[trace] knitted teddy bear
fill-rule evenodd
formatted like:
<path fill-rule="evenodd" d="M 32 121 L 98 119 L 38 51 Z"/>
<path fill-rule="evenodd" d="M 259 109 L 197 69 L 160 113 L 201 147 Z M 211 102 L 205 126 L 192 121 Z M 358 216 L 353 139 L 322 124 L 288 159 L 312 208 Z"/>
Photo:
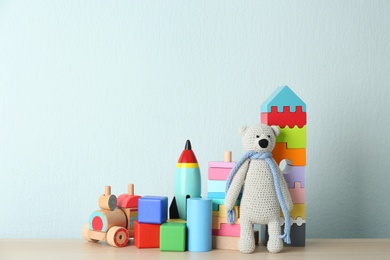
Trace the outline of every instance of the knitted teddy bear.
<path fill-rule="evenodd" d="M 226 186 L 226 195 L 224 205 L 227 211 L 227 221 L 230 225 L 235 222 L 235 214 L 233 208 L 240 193 L 242 190 L 242 195 L 240 205 L 240 237 L 238 247 L 242 253 L 253 253 L 255 246 L 253 224 L 268 224 L 269 239 L 267 245 L 268 252 L 277 253 L 283 249 L 283 241 L 287 243 L 291 243 L 289 235 L 290 231 L 290 218 L 289 213 L 293 206 L 293 203 L 284 178 L 271 153 L 275 146 L 276 138 L 280 132 L 279 127 L 260 124 L 252 126 L 244 126 L 239 129 L 243 140 L 243 147 L 246 152 L 244 156 L 236 163 L 228 178 Z M 284 215 L 285 223 L 284 234 L 281 236 L 280 213 L 280 207 Z"/>

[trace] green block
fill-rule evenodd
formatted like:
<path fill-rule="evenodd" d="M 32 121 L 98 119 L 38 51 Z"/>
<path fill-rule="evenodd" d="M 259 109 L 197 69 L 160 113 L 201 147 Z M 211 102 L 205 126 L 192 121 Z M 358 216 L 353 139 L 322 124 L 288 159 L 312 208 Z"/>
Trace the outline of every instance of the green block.
<path fill-rule="evenodd" d="M 283 128 L 279 127 L 280 131 L 280 133 L 278 137 L 277 135 L 276 142 L 285 142 L 287 143 L 287 147 L 288 149 L 293 148 L 306 148 L 306 125 L 301 128 L 297 126 L 292 127 L 294 128 L 290 128 L 287 126 Z"/>
<path fill-rule="evenodd" d="M 160 227 L 160 251 L 177 251 L 182 252 L 186 250 L 186 224 L 184 223 L 170 222 L 165 222 L 167 223 L 163 223 Z"/>

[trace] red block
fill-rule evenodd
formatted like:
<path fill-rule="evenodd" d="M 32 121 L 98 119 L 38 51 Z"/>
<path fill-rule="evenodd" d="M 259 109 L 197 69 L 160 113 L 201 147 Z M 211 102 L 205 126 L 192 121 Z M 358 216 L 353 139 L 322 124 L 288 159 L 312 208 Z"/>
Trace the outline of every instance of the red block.
<path fill-rule="evenodd" d="M 284 106 L 284 108 L 283 112 L 278 112 L 277 106 L 272 106 L 271 108 L 271 112 L 267 113 L 263 112 L 260 119 L 262 124 L 281 126 L 279 127 L 283 128 L 288 125 L 291 129 L 292 128 L 296 125 L 300 128 L 301 128 L 306 125 L 306 112 L 303 112 L 301 106 L 297 106 L 295 112 L 290 112 L 290 107 L 288 106 Z"/>
<path fill-rule="evenodd" d="M 160 246 L 160 225 L 158 224 L 152 224 L 138 223 L 138 221 L 134 221 L 134 243 L 137 248 L 159 248 Z"/>

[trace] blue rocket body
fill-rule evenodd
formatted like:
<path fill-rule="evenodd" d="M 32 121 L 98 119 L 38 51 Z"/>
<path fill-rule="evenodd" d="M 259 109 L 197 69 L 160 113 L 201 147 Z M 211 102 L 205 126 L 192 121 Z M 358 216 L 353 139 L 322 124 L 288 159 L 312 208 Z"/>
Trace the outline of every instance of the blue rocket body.
<path fill-rule="evenodd" d="M 201 178 L 200 171 L 196 157 L 191 148 L 191 144 L 189 140 L 187 140 L 185 148 L 182 153 L 177 164 L 175 176 L 174 192 L 177 210 L 180 219 L 187 220 L 187 198 L 200 198 L 201 194 Z"/>

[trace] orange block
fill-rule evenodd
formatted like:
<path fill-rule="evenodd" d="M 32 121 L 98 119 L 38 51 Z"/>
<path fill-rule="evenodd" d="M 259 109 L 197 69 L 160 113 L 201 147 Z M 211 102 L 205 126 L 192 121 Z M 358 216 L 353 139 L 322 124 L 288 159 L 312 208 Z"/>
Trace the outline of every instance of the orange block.
<path fill-rule="evenodd" d="M 306 164 L 306 149 L 304 148 L 292 148 L 288 149 L 287 147 L 287 143 L 285 142 L 279 142 L 281 143 L 276 143 L 275 147 L 272 153 L 273 157 L 278 165 L 283 159 L 287 159 L 292 162 L 292 166 L 305 166 Z"/>

